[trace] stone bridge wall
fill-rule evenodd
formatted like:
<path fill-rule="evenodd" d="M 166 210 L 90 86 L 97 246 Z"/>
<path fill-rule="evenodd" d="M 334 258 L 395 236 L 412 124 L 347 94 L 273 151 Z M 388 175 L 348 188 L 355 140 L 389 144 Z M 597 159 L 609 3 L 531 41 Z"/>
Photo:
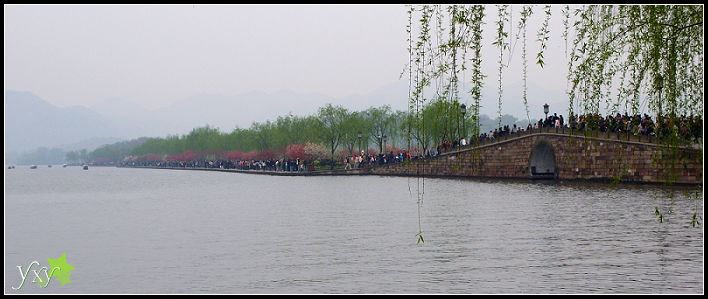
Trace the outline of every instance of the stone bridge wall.
<path fill-rule="evenodd" d="M 547 143 L 552 147 L 555 158 L 555 178 L 570 180 L 601 180 L 631 182 L 646 182 L 655 183 L 670 182 L 686 184 L 702 184 L 702 153 L 701 149 L 669 147 L 650 143 L 578 136 L 556 133 L 537 133 L 516 137 L 512 135 L 509 139 L 494 143 L 443 154 L 431 159 L 371 168 L 368 173 L 382 175 L 406 175 L 480 177 L 507 178 L 531 178 L 529 161 L 534 147 L 540 143 Z"/>

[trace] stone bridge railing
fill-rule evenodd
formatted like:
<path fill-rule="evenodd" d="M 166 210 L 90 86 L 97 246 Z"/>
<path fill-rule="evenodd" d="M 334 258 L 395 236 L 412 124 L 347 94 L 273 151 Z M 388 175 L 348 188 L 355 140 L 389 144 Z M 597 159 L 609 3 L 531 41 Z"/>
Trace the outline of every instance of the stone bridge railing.
<path fill-rule="evenodd" d="M 652 144 L 659 144 L 663 143 L 660 139 L 653 135 L 635 135 L 629 132 L 611 132 L 607 131 L 603 132 L 598 130 L 578 130 L 565 127 L 561 128 L 554 128 L 546 127 L 544 128 L 537 128 L 508 135 L 475 143 L 471 141 L 469 145 L 457 148 L 451 151 L 463 149 L 468 149 L 480 146 L 497 143 L 527 135 L 531 135 L 543 133 L 552 133 L 571 136 L 578 136 L 608 140 L 627 141 Z M 702 144 L 702 139 L 698 140 L 694 140 L 694 144 L 698 145 Z"/>

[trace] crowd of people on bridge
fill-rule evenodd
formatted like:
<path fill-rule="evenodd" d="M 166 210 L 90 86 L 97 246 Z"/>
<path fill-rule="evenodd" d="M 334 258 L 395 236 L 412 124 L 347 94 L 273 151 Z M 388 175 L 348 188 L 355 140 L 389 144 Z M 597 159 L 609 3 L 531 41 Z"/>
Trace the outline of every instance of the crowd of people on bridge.
<path fill-rule="evenodd" d="M 577 122 L 575 116 L 571 120 L 570 129 L 587 130 L 598 130 L 601 132 L 625 133 L 637 136 L 641 135 L 659 138 L 666 138 L 671 136 L 672 132 L 676 132 L 678 137 L 688 142 L 698 142 L 702 137 L 702 128 L 703 124 L 702 117 L 693 115 L 691 116 L 676 116 L 672 117 L 660 114 L 658 114 L 655 121 L 651 116 L 645 114 L 641 115 L 637 114 L 631 116 L 627 114 L 622 114 L 618 113 L 615 115 L 608 115 L 604 118 L 599 114 L 591 114 L 581 115 L 577 117 Z"/>
<path fill-rule="evenodd" d="M 489 142 L 504 137 L 537 129 L 548 128 L 564 128 L 573 131 L 595 131 L 620 134 L 628 134 L 634 136 L 644 136 L 655 140 L 670 137 L 674 131 L 678 137 L 687 142 L 699 142 L 702 137 L 703 122 L 701 116 L 682 116 L 674 117 L 658 114 L 655 120 L 647 114 L 636 114 L 631 116 L 627 113 L 623 114 L 608 115 L 604 117 L 597 113 L 571 116 L 567 122 L 562 115 L 555 114 L 539 119 L 537 123 L 530 123 L 524 128 L 515 124 L 511 126 L 507 125 L 480 134 L 477 139 L 477 144 Z M 464 136 L 454 141 L 443 140 L 432 153 L 433 156 L 469 145 Z M 473 136 L 470 140 L 475 140 Z"/>

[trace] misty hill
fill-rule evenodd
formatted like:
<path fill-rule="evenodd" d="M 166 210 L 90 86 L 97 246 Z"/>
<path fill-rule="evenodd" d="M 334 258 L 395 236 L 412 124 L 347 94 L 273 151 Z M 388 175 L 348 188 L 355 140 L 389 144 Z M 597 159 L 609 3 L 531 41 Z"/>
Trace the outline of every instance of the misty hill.
<path fill-rule="evenodd" d="M 104 137 L 94 137 L 77 142 L 69 144 L 65 144 L 56 146 L 56 147 L 65 151 L 76 151 L 80 150 L 85 149 L 89 151 L 93 150 L 103 145 L 116 143 L 124 140 L 122 138 Z"/>
<path fill-rule="evenodd" d="M 195 95 L 177 100 L 175 103 L 163 108 L 148 110 L 136 103 L 123 99 L 114 98 L 103 101 L 90 108 L 101 116 L 108 124 L 121 129 L 125 138 L 135 138 L 143 136 L 165 136 L 169 134 L 185 134 L 194 128 L 207 125 L 218 128 L 226 133 L 237 127 L 245 128 L 250 127 L 253 122 L 263 122 L 290 114 L 302 116 L 316 114 L 318 108 L 330 103 L 342 105 L 350 109 L 360 110 L 393 102 L 400 102 L 399 107 L 393 106 L 394 109 L 406 109 L 407 83 L 388 85 L 368 93 L 340 98 L 335 98 L 315 93 L 302 93 L 285 90 L 270 92 L 253 91 L 236 95 L 206 94 Z"/>
<path fill-rule="evenodd" d="M 151 114 L 151 118 L 156 118 L 159 122 L 153 126 L 159 126 L 160 135 L 180 133 L 186 133 L 195 127 L 207 125 L 217 127 L 226 132 L 233 130 L 236 126 L 241 127 L 249 127 L 252 122 L 262 122 L 275 119 L 280 116 L 290 113 L 294 115 L 306 115 L 316 113 L 317 108 L 329 102 L 333 102 L 332 98 L 323 95 L 311 93 L 306 94 L 282 90 L 273 93 L 255 92 L 244 93 L 234 96 L 208 94 L 192 96 L 181 100 L 170 106 L 156 110 Z"/>
<path fill-rule="evenodd" d="M 103 117 L 90 109 L 83 107 L 57 107 L 48 103 L 39 97 L 29 92 L 6 90 L 5 95 L 5 110 L 4 114 L 5 136 L 5 151 L 22 151 L 34 149 L 43 146 L 57 146 L 80 142 L 95 137 L 113 137 L 117 135 L 118 131 L 107 123 Z"/>
<path fill-rule="evenodd" d="M 399 80 L 399 81 L 389 84 L 367 93 L 348 96 L 341 99 L 342 105 L 352 110 L 364 110 L 373 107 L 377 107 L 389 104 L 393 110 L 399 110 L 406 111 L 408 108 L 408 82 L 404 80 Z"/>
<path fill-rule="evenodd" d="M 159 134 L 164 132 L 155 129 L 155 120 L 150 116 L 153 114 L 139 103 L 127 99 L 117 98 L 108 98 L 88 107 L 93 111 L 99 115 L 103 121 L 117 131 L 117 136 L 125 138 L 133 138 L 141 136 L 150 136 Z"/>

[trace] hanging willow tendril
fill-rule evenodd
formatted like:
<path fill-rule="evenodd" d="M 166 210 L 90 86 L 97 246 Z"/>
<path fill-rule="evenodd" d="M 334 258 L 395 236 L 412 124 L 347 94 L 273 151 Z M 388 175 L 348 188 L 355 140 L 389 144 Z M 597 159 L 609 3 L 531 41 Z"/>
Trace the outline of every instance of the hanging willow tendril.
<path fill-rule="evenodd" d="M 569 102 L 568 113 L 568 119 L 570 123 L 575 123 L 574 110 L 574 94 L 570 90 L 570 80 L 571 82 L 570 70 L 572 70 L 573 61 L 573 57 L 574 51 L 569 54 L 568 49 L 568 37 L 570 26 L 570 6 L 567 5 L 562 8 L 563 21 L 564 31 L 563 29 L 562 37 L 564 41 L 564 52 L 568 67 L 568 73 L 566 76 L 566 88 L 565 93 L 567 94 Z"/>
<path fill-rule="evenodd" d="M 508 20 L 508 5 L 497 5 L 498 10 L 497 31 L 497 37 L 493 43 L 493 44 L 499 48 L 498 73 L 499 74 L 498 79 L 498 127 L 502 127 L 501 118 L 502 120 L 502 99 L 503 89 L 502 84 L 503 66 L 504 68 L 503 59 L 503 54 L 505 49 L 509 46 L 508 43 L 505 43 L 505 38 L 509 35 L 504 29 L 504 25 Z"/>
<path fill-rule="evenodd" d="M 550 32 L 548 28 L 549 22 L 551 15 L 551 5 L 546 5 L 544 9 L 545 11 L 545 17 L 542 25 L 537 34 L 538 38 L 538 42 L 540 43 L 540 49 L 537 55 L 537 63 L 542 69 L 544 65 L 544 52 L 547 47 L 547 42 L 549 38 L 549 32 Z"/>
<path fill-rule="evenodd" d="M 524 6 L 521 12 L 521 15 L 518 26 L 520 31 L 522 32 L 522 62 L 523 66 L 522 70 L 523 84 L 523 92 L 522 97 L 529 125 L 531 124 L 530 117 L 530 113 L 527 98 L 527 59 L 526 55 L 527 51 L 527 39 L 526 35 L 527 31 L 527 21 L 530 16 L 533 12 L 531 6 Z"/>
<path fill-rule="evenodd" d="M 483 19 L 485 15 L 485 8 L 481 5 L 476 5 L 470 8 L 471 17 L 472 15 L 470 25 L 472 29 L 472 37 L 471 45 L 474 56 L 472 62 L 472 87 L 470 91 L 474 103 L 474 107 L 472 113 L 475 122 L 473 128 L 474 136 L 478 136 L 481 133 L 479 120 L 481 96 L 481 91 L 484 85 L 484 78 L 486 77 L 481 70 L 481 64 L 482 60 L 481 56 L 483 25 Z M 480 141 L 476 137 L 475 142 Z"/>
<path fill-rule="evenodd" d="M 413 21 L 413 17 L 414 7 L 410 4 L 407 9 L 408 23 L 406 26 L 406 32 L 408 35 L 407 40 L 408 46 L 407 48 L 409 56 L 409 60 L 407 65 L 409 82 L 408 89 L 408 117 L 413 115 L 415 107 L 413 97 L 413 39 L 412 35 Z M 407 134 L 406 138 L 407 140 L 407 149 L 409 153 L 411 153 L 412 139 L 412 122 L 406 122 Z M 409 176 L 407 179 L 409 195 L 412 199 L 411 180 Z M 404 70 L 401 74 L 401 78 L 405 72 L 405 67 Z M 419 222 L 419 232 L 421 227 Z"/>
<path fill-rule="evenodd" d="M 426 101 L 423 91 L 431 82 L 426 66 L 431 67 L 433 62 L 431 41 L 430 34 L 430 19 L 434 10 L 430 6 L 424 5 L 421 10 L 420 31 L 415 49 L 416 55 L 416 86 L 412 100 L 415 106 L 415 119 L 416 129 L 418 136 L 418 149 L 424 148 L 428 141 L 428 137 L 425 130 L 425 119 L 421 114 Z M 425 178 L 420 176 L 421 163 L 416 163 L 417 167 L 417 199 L 419 226 L 417 236 L 416 234 L 417 243 L 424 243 L 421 220 L 421 208 L 424 198 Z M 431 51 L 428 56 L 426 61 L 426 51 Z"/>

